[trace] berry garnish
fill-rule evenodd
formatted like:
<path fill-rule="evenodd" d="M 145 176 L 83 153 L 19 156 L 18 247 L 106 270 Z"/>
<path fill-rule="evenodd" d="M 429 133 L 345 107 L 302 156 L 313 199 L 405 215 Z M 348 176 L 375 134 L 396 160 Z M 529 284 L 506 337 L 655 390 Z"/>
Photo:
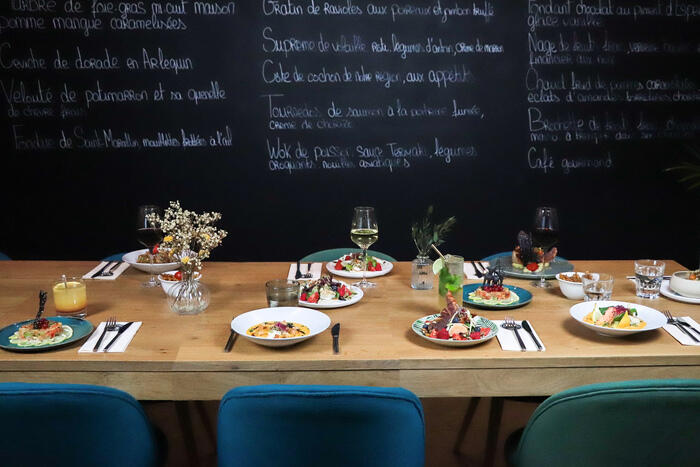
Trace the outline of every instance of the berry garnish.
<path fill-rule="evenodd" d="M 529 271 L 533 272 L 537 270 L 538 268 L 538 264 L 534 262 L 529 262 L 526 267 Z"/>

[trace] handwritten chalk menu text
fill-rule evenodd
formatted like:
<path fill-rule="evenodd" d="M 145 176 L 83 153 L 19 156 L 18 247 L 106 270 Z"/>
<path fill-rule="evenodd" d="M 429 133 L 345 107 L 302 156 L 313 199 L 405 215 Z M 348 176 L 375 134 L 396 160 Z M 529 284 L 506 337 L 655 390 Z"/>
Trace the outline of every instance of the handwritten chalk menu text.
<path fill-rule="evenodd" d="M 217 151 L 234 158 L 242 152 L 258 161 L 256 170 L 289 174 L 307 170 L 372 169 L 392 172 L 421 167 L 470 167 L 478 158 L 541 172 L 567 174 L 580 169 L 610 169 L 631 148 L 647 140 L 685 140 L 697 138 L 700 129 L 698 60 L 700 49 L 700 2 L 680 0 L 618 2 L 611 0 L 560 0 L 516 2 L 442 0 L 405 3 L 307 0 L 215 1 L 11 0 L 0 16 L 0 84 L 8 149 L 15 154 L 70 151 L 144 151 L 172 150 Z"/>

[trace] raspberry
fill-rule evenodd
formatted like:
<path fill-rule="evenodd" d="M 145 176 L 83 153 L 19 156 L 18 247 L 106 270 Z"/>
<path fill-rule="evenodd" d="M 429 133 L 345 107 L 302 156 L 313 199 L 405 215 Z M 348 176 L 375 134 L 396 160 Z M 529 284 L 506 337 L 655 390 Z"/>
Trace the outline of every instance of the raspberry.
<path fill-rule="evenodd" d="M 528 263 L 526 267 L 529 271 L 533 272 L 537 270 L 538 268 L 538 267 L 537 263 L 533 262 L 529 263 Z"/>
<path fill-rule="evenodd" d="M 437 332 L 437 336 L 436 337 L 440 339 L 445 339 L 445 340 L 449 339 L 449 331 L 448 333 L 447 329 L 441 329 L 441 330 Z"/>

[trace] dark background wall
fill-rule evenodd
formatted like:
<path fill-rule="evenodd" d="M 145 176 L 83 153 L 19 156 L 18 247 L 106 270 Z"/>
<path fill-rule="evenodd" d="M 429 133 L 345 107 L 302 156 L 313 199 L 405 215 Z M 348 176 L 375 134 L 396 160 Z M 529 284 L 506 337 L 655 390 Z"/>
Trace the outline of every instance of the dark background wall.
<path fill-rule="evenodd" d="M 381 232 L 376 248 L 405 261 L 415 256 L 408 227 L 432 203 L 440 219 L 454 214 L 459 220 L 444 249 L 474 258 L 513 248 L 518 230 L 530 227 L 536 205 L 557 206 L 561 222 L 561 255 L 570 258 L 674 258 L 689 266 L 698 266 L 700 215 L 697 192 L 688 192 L 666 168 L 692 158 L 687 145 L 698 145 L 700 137 L 700 16 L 676 8 L 653 11 L 657 3 L 640 1 L 625 10 L 550 11 L 545 3 L 511 2 L 457 3 L 414 2 L 430 13 L 393 11 L 390 2 L 374 2 L 388 8 L 386 15 L 369 15 L 367 2 L 337 2 L 339 14 L 320 5 L 319 15 L 308 14 L 312 1 L 294 2 L 304 13 L 292 15 L 277 2 L 236 2 L 233 10 L 221 10 L 232 2 L 173 2 L 135 2 L 127 12 L 128 2 L 108 1 L 116 13 L 93 13 L 86 1 L 78 14 L 67 1 L 58 0 L 53 11 L 22 11 L 16 3 L 3 6 L 0 28 L 3 118 L 0 128 L 3 165 L 3 216 L 0 249 L 16 259 L 97 259 L 113 253 L 139 248 L 134 233 L 138 205 L 179 199 L 187 209 L 220 211 L 229 236 L 213 256 L 217 260 L 292 260 L 319 249 L 351 245 L 348 237 L 353 205 L 375 205 Z M 322 35 L 330 50 L 275 52 L 270 37 L 320 41 Z M 290 170 L 279 170 L 267 147 L 278 140 L 291 146 Z M 340 158 L 299 159 L 294 152 L 297 147 L 318 151 L 334 147 L 348 152 Z M 78 69 L 77 48 L 84 57 L 119 59 L 112 69 Z M 285 83 L 268 82 L 279 65 L 291 72 L 296 66 L 301 79 Z M 302 116 L 271 117 L 268 97 L 283 110 L 318 110 Z M 181 58 L 177 74 L 162 61 L 144 64 L 144 54 L 157 58 L 159 47 L 166 58 Z M 330 109 L 380 109 L 380 114 L 327 116 Z M 465 154 L 447 161 L 435 155 L 435 141 Z M 339 83 L 310 83 L 308 72 L 323 73 L 340 75 Z M 445 109 L 442 115 L 401 116 L 399 109 Z M 184 147 L 183 132 L 202 136 L 204 147 Z M 99 30 L 67 30 L 65 24 L 94 24 L 95 17 L 102 20 Z M 357 146 L 381 148 L 381 156 L 358 158 Z M 452 46 L 452 52 L 440 53 L 424 48 L 428 40 Z M 344 40 L 364 44 L 364 50 L 333 51 Z M 155 140 L 167 133 L 170 146 L 148 147 L 143 138 Z M 390 145 L 420 151 L 404 157 L 390 155 Z M 391 42 L 419 45 L 404 58 Z M 378 79 L 387 69 L 400 78 L 388 87 Z M 145 90 L 143 101 L 124 98 L 124 90 Z M 466 45 L 492 44 L 490 51 L 464 51 Z M 407 83 L 408 73 L 423 73 L 423 83 Z M 429 82 L 440 71 L 454 82 Z M 471 111 L 467 116 L 452 116 L 454 105 Z M 46 59 L 45 67 L 32 66 L 30 55 Z M 369 73 L 371 81 L 357 82 L 358 70 Z M 199 103 L 188 97 L 188 90 L 202 91 Z M 296 129 L 269 129 L 272 120 Z M 382 40 L 389 48 L 385 53 L 371 48 Z M 56 69 L 56 54 L 68 62 L 66 67 Z M 444 8 L 461 7 L 443 21 Z M 219 15 L 203 15 L 216 3 Z M 118 137 L 137 146 L 119 147 Z M 45 19 L 45 29 L 36 28 L 36 18 Z M 71 100 L 60 94 L 67 89 L 76 93 Z M 547 170 L 537 166 L 537 158 L 546 160 Z M 106 102 L 108 90 L 120 96 Z M 216 140 L 217 130 L 231 141 Z M 342 128 L 320 129 L 331 122 Z"/>

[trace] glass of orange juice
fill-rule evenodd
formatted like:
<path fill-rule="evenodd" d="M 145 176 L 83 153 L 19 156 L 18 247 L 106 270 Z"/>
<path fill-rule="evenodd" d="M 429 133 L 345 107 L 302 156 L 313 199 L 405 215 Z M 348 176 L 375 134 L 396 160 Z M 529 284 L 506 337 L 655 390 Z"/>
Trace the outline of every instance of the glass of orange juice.
<path fill-rule="evenodd" d="M 78 318 L 85 318 L 87 314 L 87 304 L 86 283 L 80 278 L 70 277 L 56 281 L 53 286 L 53 295 L 57 316 L 66 316 Z"/>

